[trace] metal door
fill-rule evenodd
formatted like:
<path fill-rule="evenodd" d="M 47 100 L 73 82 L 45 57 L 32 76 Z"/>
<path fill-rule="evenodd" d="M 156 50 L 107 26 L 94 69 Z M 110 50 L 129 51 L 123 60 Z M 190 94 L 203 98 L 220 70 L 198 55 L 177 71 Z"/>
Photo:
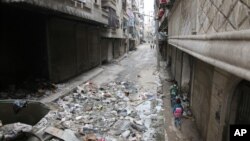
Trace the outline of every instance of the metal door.
<path fill-rule="evenodd" d="M 250 88 L 249 83 L 243 83 L 242 87 L 241 85 L 240 87 L 239 96 L 238 107 L 237 112 L 236 119 L 235 123 L 238 124 L 250 124 Z"/>

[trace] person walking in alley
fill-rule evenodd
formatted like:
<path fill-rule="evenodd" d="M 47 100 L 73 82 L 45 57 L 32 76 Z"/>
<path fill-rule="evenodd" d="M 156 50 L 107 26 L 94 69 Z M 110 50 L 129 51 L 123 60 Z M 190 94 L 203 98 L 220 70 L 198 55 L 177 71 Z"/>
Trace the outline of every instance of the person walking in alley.
<path fill-rule="evenodd" d="M 153 48 L 152 45 L 153 44 L 150 44 L 151 50 Z"/>
<path fill-rule="evenodd" d="M 181 119 L 183 112 L 183 107 L 182 107 L 180 98 L 178 98 L 177 97 L 176 102 L 173 108 L 174 121 L 175 125 L 178 129 L 181 129 Z"/>

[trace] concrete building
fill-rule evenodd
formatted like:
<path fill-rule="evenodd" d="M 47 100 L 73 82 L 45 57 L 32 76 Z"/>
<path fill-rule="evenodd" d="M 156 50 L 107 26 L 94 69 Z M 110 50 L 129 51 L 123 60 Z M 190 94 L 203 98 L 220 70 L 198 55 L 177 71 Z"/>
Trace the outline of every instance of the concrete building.
<path fill-rule="evenodd" d="M 250 7 L 250 0 L 180 0 L 170 1 L 166 4 L 161 4 L 159 0 L 156 0 L 156 5 L 165 10 L 165 15 L 161 17 L 159 31 L 168 33 L 168 44 L 164 45 L 164 50 L 165 58 L 171 67 L 173 77 L 181 88 L 182 92 L 189 93 L 190 104 L 197 126 L 204 141 L 224 141 L 229 140 L 229 124 L 249 124 L 250 122 L 250 63 L 250 29 L 250 17 L 249 13 Z"/>
<path fill-rule="evenodd" d="M 65 81 L 84 72 L 102 64 L 102 62 L 109 61 L 122 55 L 128 51 L 129 46 L 128 31 L 126 25 L 128 19 L 126 6 L 127 2 L 123 0 L 37 0 L 2 0 L 0 8 L 1 12 L 1 39 L 0 64 L 4 69 L 0 69 L 0 88 L 10 84 L 18 84 L 29 79 L 42 78 L 55 83 Z"/>
<path fill-rule="evenodd" d="M 128 26 L 129 40 L 129 49 L 132 50 L 139 44 L 140 44 L 140 39 L 139 34 L 140 28 L 139 17 L 140 13 L 139 8 L 139 1 L 137 0 L 127 0 L 127 5 L 128 3 L 127 7 L 128 21 L 127 28 Z"/>
<path fill-rule="evenodd" d="M 123 29 L 124 11 L 125 10 L 124 7 L 126 7 L 126 3 L 125 3 L 120 0 L 102 0 L 102 6 L 104 14 L 106 11 L 107 15 L 108 23 L 107 27 L 104 27 L 102 33 L 102 46 L 103 44 L 102 51 L 103 49 L 102 58 L 103 58 L 102 61 L 109 61 L 113 59 L 113 58 L 117 58 L 122 55 L 128 50 L 127 47 L 127 43 L 126 36 L 124 36 L 125 32 Z"/>
<path fill-rule="evenodd" d="M 145 39 L 147 42 L 151 42 L 155 39 L 153 39 L 154 37 L 154 33 L 155 33 L 154 29 L 155 25 L 153 18 L 150 17 L 148 21 L 145 21 L 145 28 L 144 33 Z"/>
<path fill-rule="evenodd" d="M 139 6 L 139 14 L 140 12 L 139 19 L 139 32 L 140 42 L 144 41 L 144 14 L 145 16 L 144 7 L 144 0 L 140 0 L 139 3 L 140 1 Z"/>

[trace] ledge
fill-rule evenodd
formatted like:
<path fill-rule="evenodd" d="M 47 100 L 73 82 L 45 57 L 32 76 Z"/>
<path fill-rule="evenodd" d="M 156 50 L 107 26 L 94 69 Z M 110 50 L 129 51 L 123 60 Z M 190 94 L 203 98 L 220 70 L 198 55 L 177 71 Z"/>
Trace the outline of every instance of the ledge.
<path fill-rule="evenodd" d="M 169 37 L 168 42 L 172 45 L 185 52 L 191 55 L 212 65 L 229 72 L 235 75 L 245 79 L 250 80 L 250 30 L 241 30 L 243 31 L 226 32 L 207 35 L 197 35 L 183 36 L 179 36 Z"/>
<path fill-rule="evenodd" d="M 1 2 L 9 4 L 26 4 L 39 7 L 44 8 L 44 10 L 51 10 L 60 13 L 65 13 L 65 14 L 77 17 L 84 19 L 85 19 L 97 22 L 97 23 L 106 24 L 108 23 L 108 21 L 104 19 L 97 18 L 96 15 L 93 14 L 93 12 L 90 13 L 83 10 L 84 9 L 79 9 L 72 6 L 68 5 L 68 2 L 72 2 L 69 0 L 2 0 Z M 102 17 L 101 13 L 100 16 L 101 17 Z"/>

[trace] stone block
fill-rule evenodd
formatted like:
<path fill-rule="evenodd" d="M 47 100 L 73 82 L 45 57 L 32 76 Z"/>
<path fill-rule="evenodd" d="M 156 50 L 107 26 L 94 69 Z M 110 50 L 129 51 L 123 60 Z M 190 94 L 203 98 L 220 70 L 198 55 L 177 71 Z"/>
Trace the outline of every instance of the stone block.
<path fill-rule="evenodd" d="M 221 12 L 218 11 L 215 15 L 216 15 L 213 21 L 213 27 L 218 31 L 219 31 L 221 27 L 222 27 L 225 22 L 226 19 L 225 18 L 221 13 Z"/>
<path fill-rule="evenodd" d="M 249 11 L 248 7 L 243 4 L 240 2 L 238 2 L 238 10 L 237 8 L 238 12 L 238 15 L 237 19 L 238 23 L 238 27 L 240 27 L 241 24 L 247 19 L 249 19 Z"/>
<path fill-rule="evenodd" d="M 204 5 L 203 10 L 206 15 L 209 11 L 212 5 L 212 3 L 208 0 L 207 0 Z"/>
<path fill-rule="evenodd" d="M 248 16 L 247 19 L 244 20 L 239 27 L 239 30 L 248 29 L 250 28 L 250 18 Z"/>
<path fill-rule="evenodd" d="M 200 0 L 199 3 L 200 7 L 203 8 L 205 4 L 205 2 L 208 0 Z"/>
<path fill-rule="evenodd" d="M 234 28 L 238 29 L 238 27 L 242 20 L 248 16 L 248 14 L 247 7 L 242 4 L 241 2 L 237 2 L 234 8 L 229 17 L 229 21 L 234 27 Z"/>
<path fill-rule="evenodd" d="M 204 23 L 203 24 L 204 31 L 207 32 L 209 27 L 210 27 L 211 24 L 208 18 L 206 18 Z"/>
<path fill-rule="evenodd" d="M 207 14 L 207 18 L 208 17 L 210 21 L 213 21 L 214 18 L 216 13 L 217 13 L 217 10 L 215 6 L 211 5 L 211 7 L 208 12 Z"/>
<path fill-rule="evenodd" d="M 250 0 L 241 0 L 243 3 L 249 7 L 250 7 Z"/>
<path fill-rule="evenodd" d="M 226 31 L 226 27 L 228 22 L 225 20 L 221 25 L 218 30 L 218 32 L 225 32 Z"/>
<path fill-rule="evenodd" d="M 234 31 L 235 30 L 231 24 L 227 21 L 225 24 L 225 31 Z"/>
<path fill-rule="evenodd" d="M 202 11 L 202 13 L 199 18 L 199 24 L 201 24 L 201 26 L 204 22 L 206 18 L 206 16 Z"/>
<path fill-rule="evenodd" d="M 207 33 L 216 33 L 217 32 L 213 26 L 212 24 L 207 31 Z"/>
<path fill-rule="evenodd" d="M 227 18 L 232 10 L 233 10 L 235 3 L 234 4 L 232 0 L 228 0 L 228 1 L 223 3 L 220 8 L 220 10 Z"/>
<path fill-rule="evenodd" d="M 223 3 L 225 0 L 213 0 L 213 2 L 217 8 L 220 8 Z M 227 1 L 228 0 L 226 0 L 226 1 Z"/>

